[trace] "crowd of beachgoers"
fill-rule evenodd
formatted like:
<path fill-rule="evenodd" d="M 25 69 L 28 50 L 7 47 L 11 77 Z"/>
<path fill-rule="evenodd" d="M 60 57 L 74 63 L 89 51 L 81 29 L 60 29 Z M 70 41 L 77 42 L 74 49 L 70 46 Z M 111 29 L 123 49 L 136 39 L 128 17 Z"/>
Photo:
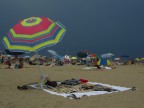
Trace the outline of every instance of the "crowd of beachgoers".
<path fill-rule="evenodd" d="M 102 65 L 98 64 L 99 60 L 103 58 L 92 57 L 86 58 L 88 57 L 83 58 L 79 58 L 75 56 L 76 57 L 69 56 L 67 55 L 62 58 L 57 58 L 55 57 L 49 58 L 45 56 L 40 56 L 34 55 L 30 57 L 31 56 L 27 57 L 29 56 L 24 56 L 18 57 L 20 56 L 15 56 L 5 55 L 1 54 L 0 57 L 0 63 L 4 65 L 4 68 L 14 69 L 18 69 L 23 68 L 25 63 L 29 64 L 30 65 L 39 65 L 51 67 L 56 66 L 62 66 L 66 64 L 77 65 L 83 65 L 91 67 L 96 67 L 97 69 L 101 69 L 105 67 L 107 68 L 105 69 L 116 69 L 116 65 L 125 65 L 136 64 L 134 65 L 139 64 L 144 64 L 144 60 L 136 60 L 132 59 L 120 60 L 109 59 L 111 63 L 110 64 Z"/>

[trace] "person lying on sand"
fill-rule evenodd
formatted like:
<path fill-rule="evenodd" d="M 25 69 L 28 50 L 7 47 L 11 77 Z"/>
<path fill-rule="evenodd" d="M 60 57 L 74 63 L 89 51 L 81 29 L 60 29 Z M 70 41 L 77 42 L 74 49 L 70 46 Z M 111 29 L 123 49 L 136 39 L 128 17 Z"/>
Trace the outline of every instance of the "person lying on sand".
<path fill-rule="evenodd" d="M 117 68 L 113 66 L 101 66 L 101 68 L 108 70 L 115 69 Z"/>

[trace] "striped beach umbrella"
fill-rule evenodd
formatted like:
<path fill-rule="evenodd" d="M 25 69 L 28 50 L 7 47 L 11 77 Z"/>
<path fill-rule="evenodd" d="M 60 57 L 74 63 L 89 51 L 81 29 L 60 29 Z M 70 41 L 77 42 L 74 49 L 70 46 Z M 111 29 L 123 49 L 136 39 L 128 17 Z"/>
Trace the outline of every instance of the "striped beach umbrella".
<path fill-rule="evenodd" d="M 48 18 L 44 17 L 29 17 L 31 18 L 24 19 L 20 21 L 15 25 L 14 25 L 3 39 L 3 43 L 6 49 L 9 49 L 9 51 L 16 52 L 24 52 L 26 53 L 36 51 L 36 52 L 46 47 L 48 47 L 56 44 L 59 42 L 60 42 L 66 31 L 64 26 L 59 22 L 56 22 Z"/>
<path fill-rule="evenodd" d="M 106 66 L 111 66 L 112 65 L 110 60 L 109 59 L 101 58 L 98 62 L 97 64 L 101 66 L 101 65 Z"/>

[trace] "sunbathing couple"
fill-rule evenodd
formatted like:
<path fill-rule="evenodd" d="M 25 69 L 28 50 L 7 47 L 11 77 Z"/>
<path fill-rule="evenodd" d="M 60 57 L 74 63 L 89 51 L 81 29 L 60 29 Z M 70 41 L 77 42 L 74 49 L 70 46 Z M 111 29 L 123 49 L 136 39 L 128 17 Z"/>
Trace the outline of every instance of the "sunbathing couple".
<path fill-rule="evenodd" d="M 7 67 L 10 69 L 18 69 L 23 68 L 24 64 L 22 59 L 19 59 L 19 63 L 17 60 L 14 66 L 13 67 L 11 62 L 13 62 L 9 59 L 4 63 L 9 66 Z"/>

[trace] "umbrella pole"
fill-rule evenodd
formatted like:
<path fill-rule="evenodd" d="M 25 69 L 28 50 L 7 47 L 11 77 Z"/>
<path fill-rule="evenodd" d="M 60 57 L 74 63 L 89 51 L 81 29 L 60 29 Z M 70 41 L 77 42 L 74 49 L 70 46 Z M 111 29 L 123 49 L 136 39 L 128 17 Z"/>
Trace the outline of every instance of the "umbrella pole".
<path fill-rule="evenodd" d="M 40 76 L 40 80 L 39 78 L 40 82 L 40 88 L 43 89 L 43 83 L 45 79 L 44 75 L 41 73 Z M 37 50 L 36 52 L 36 59 L 38 63 L 36 64 L 39 65 L 39 58 Z M 38 67 L 38 71 L 40 72 L 41 71 L 40 66 L 36 66 Z"/>

